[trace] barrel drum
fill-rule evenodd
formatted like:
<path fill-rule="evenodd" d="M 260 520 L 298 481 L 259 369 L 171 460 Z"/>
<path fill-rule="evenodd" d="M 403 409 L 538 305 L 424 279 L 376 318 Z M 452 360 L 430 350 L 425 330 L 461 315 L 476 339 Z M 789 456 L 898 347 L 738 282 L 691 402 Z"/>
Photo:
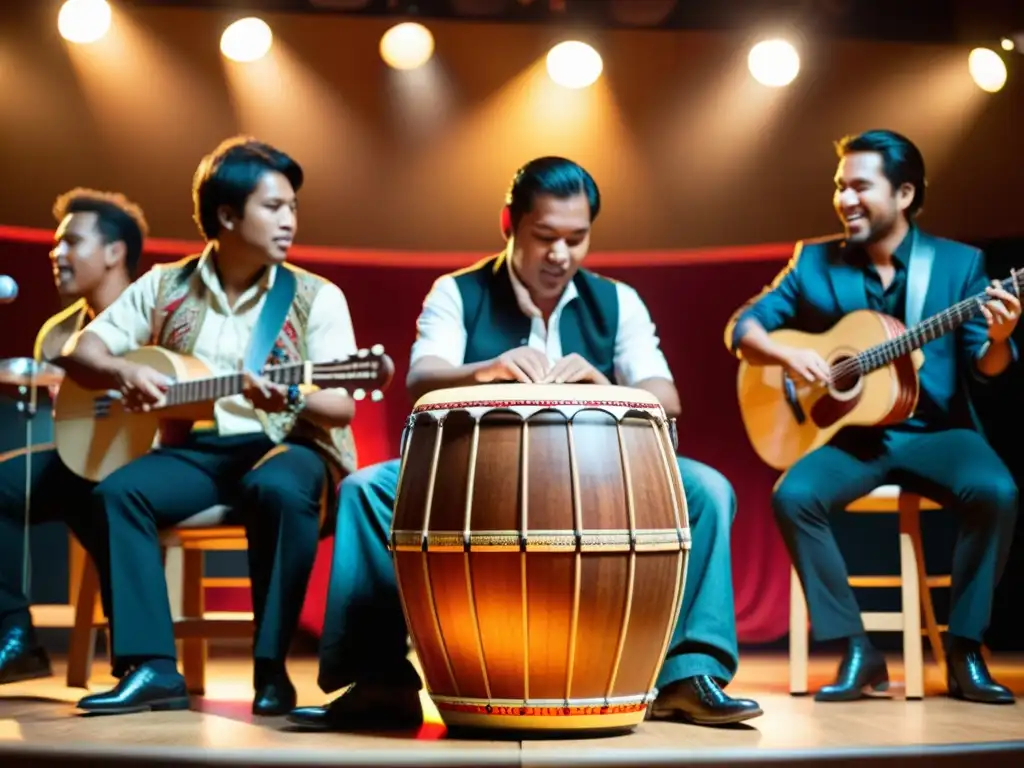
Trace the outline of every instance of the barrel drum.
<path fill-rule="evenodd" d="M 515 731 L 629 731 L 644 719 L 679 611 L 690 547 L 687 509 L 668 421 L 657 399 L 643 390 L 613 386 L 498 384 L 435 391 L 417 401 L 403 435 L 401 471 L 390 543 L 405 615 L 430 695 L 447 726 Z"/>

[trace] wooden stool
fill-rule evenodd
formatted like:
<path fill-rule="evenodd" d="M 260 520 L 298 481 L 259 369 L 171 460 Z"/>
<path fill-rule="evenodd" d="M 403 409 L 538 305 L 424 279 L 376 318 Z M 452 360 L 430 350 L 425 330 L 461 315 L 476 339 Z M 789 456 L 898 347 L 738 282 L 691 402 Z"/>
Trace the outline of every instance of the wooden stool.
<path fill-rule="evenodd" d="M 207 578 L 204 574 L 204 554 L 208 551 L 247 550 L 247 540 L 244 527 L 224 525 L 231 509 L 224 505 L 216 505 L 184 521 L 177 527 L 161 534 L 161 543 L 164 549 L 164 566 L 175 636 L 182 641 L 182 667 L 189 693 L 201 696 L 205 691 L 205 673 L 208 639 L 251 638 L 253 633 L 253 616 L 251 612 L 209 613 L 204 610 L 204 588 L 210 586 L 248 586 L 248 579 L 225 579 Z M 91 558 L 86 558 L 79 586 L 68 659 L 67 682 L 68 687 L 86 687 L 90 676 L 97 629 L 106 626 L 99 597 L 99 578 Z"/>
<path fill-rule="evenodd" d="M 901 612 L 861 612 L 865 630 L 902 632 L 906 699 L 920 699 L 924 696 L 922 634 L 927 635 L 935 658 L 945 676 L 945 656 L 940 633 L 948 627 L 936 623 L 930 591 L 932 587 L 949 587 L 950 575 L 929 577 L 926 572 L 920 525 L 920 511 L 942 508 L 933 501 L 905 491 L 895 485 L 884 485 L 849 505 L 846 511 L 857 513 L 898 513 L 900 529 L 900 576 L 860 576 L 848 578 L 852 587 L 901 587 Z M 791 568 L 789 660 L 790 694 L 805 694 L 808 689 L 808 617 L 805 596 L 795 568 Z M 923 613 L 925 628 L 922 633 L 921 620 Z"/>

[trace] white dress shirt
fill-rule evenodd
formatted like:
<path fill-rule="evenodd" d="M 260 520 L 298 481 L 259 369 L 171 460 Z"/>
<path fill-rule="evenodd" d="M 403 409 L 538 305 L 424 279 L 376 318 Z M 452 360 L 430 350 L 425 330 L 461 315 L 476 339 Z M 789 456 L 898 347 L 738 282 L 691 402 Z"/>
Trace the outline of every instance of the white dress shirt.
<path fill-rule="evenodd" d="M 276 265 L 269 267 L 259 281 L 244 292 L 231 307 L 214 268 L 211 251 L 207 250 L 200 258 L 196 271 L 206 290 L 204 294 L 208 304 L 192 353 L 215 374 L 241 371 L 253 328 L 278 269 Z M 112 304 L 82 330 L 96 334 L 116 357 L 150 343 L 157 318 L 157 302 L 161 265 L 156 265 L 134 283 Z M 347 302 L 341 290 L 333 283 L 325 282 L 312 303 L 306 329 L 307 358 L 312 362 L 329 362 L 342 359 L 358 351 Z M 219 435 L 256 433 L 264 430 L 250 401 L 240 394 L 219 399 L 214 405 L 214 416 Z M 344 395 L 343 389 L 329 390 Z"/>
<path fill-rule="evenodd" d="M 649 378 L 673 379 L 666 360 L 660 348 L 655 326 L 643 301 L 632 287 L 616 281 L 619 314 L 614 353 L 615 384 L 630 386 Z M 444 275 L 435 282 L 425 300 L 417 322 L 417 338 L 411 350 L 410 366 L 425 356 L 438 357 L 457 367 L 464 363 L 467 340 L 461 292 L 453 275 Z M 522 346 L 528 346 L 544 353 L 552 365 L 563 357 L 560 333 L 560 320 L 563 309 L 578 297 L 576 286 L 570 281 L 545 326 L 541 312 L 530 299 L 528 292 L 511 267 L 511 259 L 507 259 L 508 273 L 520 308 L 531 321 L 530 337 L 519 340 Z"/>

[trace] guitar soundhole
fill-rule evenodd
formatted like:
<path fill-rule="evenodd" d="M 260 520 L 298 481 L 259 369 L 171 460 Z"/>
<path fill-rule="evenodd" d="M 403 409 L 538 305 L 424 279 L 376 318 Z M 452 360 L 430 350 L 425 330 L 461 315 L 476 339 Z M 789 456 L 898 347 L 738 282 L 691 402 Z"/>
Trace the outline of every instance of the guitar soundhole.
<path fill-rule="evenodd" d="M 849 392 L 855 388 L 860 378 L 857 367 L 852 361 L 851 357 L 839 357 L 833 361 L 831 368 L 832 378 L 832 389 L 838 392 L 843 393 Z"/>

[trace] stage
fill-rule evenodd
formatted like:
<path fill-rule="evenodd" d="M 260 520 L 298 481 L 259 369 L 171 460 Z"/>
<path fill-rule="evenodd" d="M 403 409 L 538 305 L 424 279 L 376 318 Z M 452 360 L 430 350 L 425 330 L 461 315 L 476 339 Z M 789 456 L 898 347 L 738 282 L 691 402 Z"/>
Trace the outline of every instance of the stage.
<path fill-rule="evenodd" d="M 56 677 L 0 687 L 0 764 L 6 768 L 49 765 L 199 765 L 492 766 L 709 765 L 826 763 L 830 765 L 964 765 L 983 761 L 986 768 L 1002 765 L 1024 765 L 1024 719 L 1020 706 L 986 706 L 949 700 L 934 665 L 926 669 L 927 695 L 924 701 L 903 700 L 898 659 L 889 659 L 894 688 L 886 699 L 827 705 L 815 703 L 810 696 L 792 697 L 786 692 L 786 658 L 780 654 L 743 655 L 740 672 L 729 693 L 757 698 L 766 714 L 733 728 L 712 728 L 648 721 L 628 736 L 568 741 L 480 741 L 448 739 L 424 693 L 429 721 L 419 732 L 386 735 L 309 733 L 291 730 L 283 718 L 256 719 L 249 713 L 251 665 L 243 658 L 213 656 L 208 667 L 207 696 L 193 700 L 193 711 L 89 718 L 78 713 L 73 704 L 84 692 L 63 686 L 64 664 L 55 662 Z M 300 705 L 326 701 L 315 685 L 315 659 L 302 658 L 290 662 L 291 677 L 298 687 Z M 1024 693 L 1024 658 L 995 657 L 992 672 L 1019 695 Z M 826 682 L 835 669 L 835 658 L 812 658 L 811 688 Z M 104 660 L 98 660 L 91 688 L 100 691 L 113 684 Z"/>

